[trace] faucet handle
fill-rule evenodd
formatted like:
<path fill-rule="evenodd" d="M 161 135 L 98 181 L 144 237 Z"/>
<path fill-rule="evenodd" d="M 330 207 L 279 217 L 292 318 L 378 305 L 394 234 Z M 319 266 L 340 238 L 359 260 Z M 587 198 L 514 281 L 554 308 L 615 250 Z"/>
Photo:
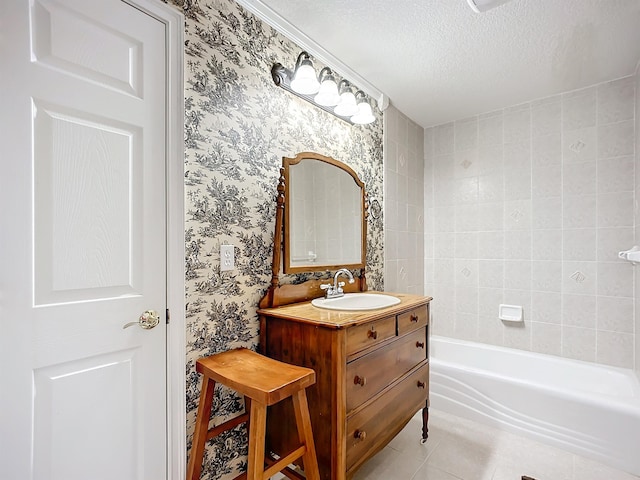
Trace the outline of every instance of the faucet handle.
<path fill-rule="evenodd" d="M 345 282 L 342 281 L 338 283 L 338 287 L 341 288 L 339 287 L 343 287 L 345 286 Z"/>
<path fill-rule="evenodd" d="M 325 290 L 333 288 L 331 284 L 321 284 L 320 287 L 321 290 Z"/>

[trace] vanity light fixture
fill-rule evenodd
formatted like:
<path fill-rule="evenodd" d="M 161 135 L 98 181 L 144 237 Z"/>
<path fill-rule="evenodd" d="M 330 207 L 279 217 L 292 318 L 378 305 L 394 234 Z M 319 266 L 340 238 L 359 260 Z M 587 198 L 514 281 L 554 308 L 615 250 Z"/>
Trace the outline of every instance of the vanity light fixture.
<path fill-rule="evenodd" d="M 303 50 L 298 56 L 294 70 L 290 70 L 279 63 L 274 64 L 271 71 L 274 83 L 286 90 L 351 124 L 368 124 L 376 121 L 368 98 L 364 92 L 360 90 L 354 95 L 350 82 L 344 79 L 337 83 L 335 73 L 328 67 L 324 67 L 317 76 L 309 54 Z"/>

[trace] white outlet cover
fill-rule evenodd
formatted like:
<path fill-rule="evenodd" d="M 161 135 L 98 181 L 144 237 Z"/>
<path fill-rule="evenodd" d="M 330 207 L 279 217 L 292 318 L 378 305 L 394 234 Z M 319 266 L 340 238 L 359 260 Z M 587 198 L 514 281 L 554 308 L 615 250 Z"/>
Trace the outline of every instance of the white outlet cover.
<path fill-rule="evenodd" d="M 220 271 L 230 271 L 235 268 L 234 247 L 233 245 L 220 245 Z"/>

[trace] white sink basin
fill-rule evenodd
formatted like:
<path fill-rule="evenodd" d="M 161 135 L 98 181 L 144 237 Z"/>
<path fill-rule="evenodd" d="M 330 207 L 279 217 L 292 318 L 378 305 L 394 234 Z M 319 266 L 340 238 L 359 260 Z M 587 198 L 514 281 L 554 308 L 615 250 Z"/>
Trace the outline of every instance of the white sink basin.
<path fill-rule="evenodd" d="M 335 310 L 353 311 L 360 310 L 373 310 L 388 307 L 400 303 L 400 299 L 391 295 L 368 293 L 348 293 L 341 297 L 331 299 L 319 298 L 312 300 L 312 305 L 321 308 Z"/>

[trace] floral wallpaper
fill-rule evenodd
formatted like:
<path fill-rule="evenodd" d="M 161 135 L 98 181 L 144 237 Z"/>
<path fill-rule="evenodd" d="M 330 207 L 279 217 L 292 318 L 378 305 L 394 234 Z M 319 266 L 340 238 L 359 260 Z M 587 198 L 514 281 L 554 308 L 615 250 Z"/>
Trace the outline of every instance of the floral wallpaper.
<path fill-rule="evenodd" d="M 198 358 L 241 346 L 256 349 L 259 335 L 256 308 L 270 282 L 275 215 L 276 188 L 283 156 L 292 157 L 300 151 L 314 151 L 340 160 L 352 167 L 365 183 L 369 197 L 381 206 L 383 187 L 382 115 L 376 108 L 377 122 L 366 126 L 353 126 L 297 98 L 274 84 L 269 70 L 276 61 L 292 67 L 301 48 L 231 0 L 171 0 L 185 15 L 185 139 L 186 241 L 187 343 L 187 441 L 190 448 L 201 383 L 194 364 Z M 216 438 L 206 452 L 202 478 L 215 479 L 233 478 L 246 467 L 247 442 L 246 429 L 242 426 Z M 383 219 L 380 211 L 368 220 L 367 281 L 370 289 L 383 289 Z M 220 386 L 213 401 L 218 424 L 244 410 L 243 400 L 230 390 Z M 236 270 L 220 272 L 220 244 L 235 245 Z M 303 281 L 306 275 L 280 278 L 283 283 Z"/>

